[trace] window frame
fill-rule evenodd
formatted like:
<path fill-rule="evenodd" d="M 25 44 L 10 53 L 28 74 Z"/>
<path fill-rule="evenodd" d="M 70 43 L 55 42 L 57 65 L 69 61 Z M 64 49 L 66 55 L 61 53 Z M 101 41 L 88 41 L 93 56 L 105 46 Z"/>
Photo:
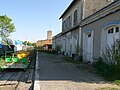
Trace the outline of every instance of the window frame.
<path fill-rule="evenodd" d="M 74 17 L 73 24 L 75 25 L 78 23 L 77 18 L 78 20 L 78 14 L 77 16 L 78 12 L 77 8 L 74 12 Z"/>

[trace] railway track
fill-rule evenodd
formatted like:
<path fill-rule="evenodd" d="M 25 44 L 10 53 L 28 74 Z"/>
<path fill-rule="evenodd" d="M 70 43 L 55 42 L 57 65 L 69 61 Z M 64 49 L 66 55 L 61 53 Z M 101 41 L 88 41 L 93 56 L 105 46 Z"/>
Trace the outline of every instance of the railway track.
<path fill-rule="evenodd" d="M 35 62 L 36 58 L 35 60 L 36 55 L 36 51 L 32 51 L 31 55 L 30 53 L 31 61 L 31 62 L 28 68 L 24 71 L 19 69 L 20 70 L 16 69 L 7 69 L 3 71 L 0 72 L 0 90 L 33 90 L 34 75 L 35 67 Z"/>

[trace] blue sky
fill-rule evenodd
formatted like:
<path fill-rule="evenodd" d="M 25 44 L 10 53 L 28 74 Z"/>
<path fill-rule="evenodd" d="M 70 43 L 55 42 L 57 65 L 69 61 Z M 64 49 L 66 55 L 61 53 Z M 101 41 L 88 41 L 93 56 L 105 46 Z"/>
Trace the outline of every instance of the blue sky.
<path fill-rule="evenodd" d="M 0 15 L 6 15 L 12 19 L 14 24 L 15 24 L 16 30 L 16 32 L 12 33 L 10 37 L 9 38 L 17 40 L 20 40 L 25 41 L 26 39 L 31 42 L 36 42 L 38 40 L 46 39 L 47 37 L 47 32 L 49 29 L 53 31 L 53 36 L 61 32 L 61 20 L 59 20 L 59 18 L 60 16 L 72 1 L 73 0 L 1 0 L 0 3 L 1 3 L 0 8 Z"/>

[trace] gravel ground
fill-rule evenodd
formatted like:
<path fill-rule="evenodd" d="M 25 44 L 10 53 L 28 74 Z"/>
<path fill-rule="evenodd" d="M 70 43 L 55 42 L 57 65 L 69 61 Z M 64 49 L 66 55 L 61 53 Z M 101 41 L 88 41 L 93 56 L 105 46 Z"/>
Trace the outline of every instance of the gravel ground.
<path fill-rule="evenodd" d="M 83 69 L 79 66 L 79 68 L 77 68 L 75 64 L 67 63 L 62 62 L 64 56 L 60 55 L 52 55 L 39 52 L 38 54 L 39 66 L 39 80 L 40 90 L 98 90 L 99 88 L 110 87 L 118 88 L 118 90 L 120 90 L 120 87 L 116 86 L 118 85 L 113 85 L 107 82 L 101 77 L 95 74 L 93 74 L 89 72 L 88 71 Z"/>

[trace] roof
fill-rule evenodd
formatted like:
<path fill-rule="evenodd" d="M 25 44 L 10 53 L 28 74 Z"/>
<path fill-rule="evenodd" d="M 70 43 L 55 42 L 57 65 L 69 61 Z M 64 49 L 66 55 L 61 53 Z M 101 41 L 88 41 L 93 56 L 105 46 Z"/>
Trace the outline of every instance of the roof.
<path fill-rule="evenodd" d="M 70 9 L 78 0 L 73 0 L 66 10 L 64 12 L 60 17 L 59 19 L 61 19 Z"/>
<path fill-rule="evenodd" d="M 61 36 L 62 32 L 59 33 L 52 38 L 55 39 Z"/>

